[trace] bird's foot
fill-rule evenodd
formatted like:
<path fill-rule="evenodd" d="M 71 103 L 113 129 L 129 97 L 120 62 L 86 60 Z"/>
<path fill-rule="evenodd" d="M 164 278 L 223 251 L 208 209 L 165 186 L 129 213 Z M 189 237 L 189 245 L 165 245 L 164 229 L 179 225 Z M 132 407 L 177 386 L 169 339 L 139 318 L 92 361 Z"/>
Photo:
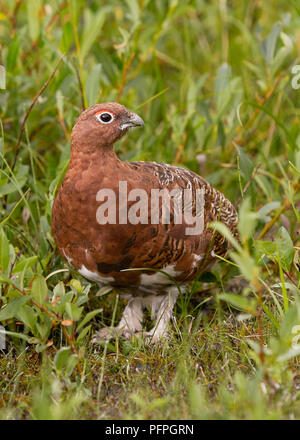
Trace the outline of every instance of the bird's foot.
<path fill-rule="evenodd" d="M 100 341 L 114 339 L 112 338 L 117 338 L 121 336 L 125 337 L 126 339 L 130 339 L 132 335 L 131 331 L 125 328 L 121 329 L 118 327 L 104 327 L 98 331 L 94 334 L 92 339 L 92 343 L 99 343 Z"/>
<path fill-rule="evenodd" d="M 149 331 L 143 331 L 135 333 L 135 337 L 136 336 L 142 339 L 148 344 L 155 344 L 163 340 L 169 340 L 170 338 L 170 334 L 168 330 L 166 329 L 165 328 L 163 332 L 159 331 L 160 330 L 155 327 Z"/>
<path fill-rule="evenodd" d="M 155 327 L 149 331 L 139 331 L 137 332 L 131 331 L 125 328 L 121 329 L 117 327 L 104 327 L 98 331 L 94 334 L 92 339 L 92 343 L 98 343 L 102 341 L 113 339 L 121 336 L 125 338 L 130 340 L 134 336 L 143 340 L 148 344 L 153 344 L 157 343 L 163 339 L 169 341 L 170 337 L 169 333 L 165 328 L 163 332 L 159 331 L 160 330 Z"/>

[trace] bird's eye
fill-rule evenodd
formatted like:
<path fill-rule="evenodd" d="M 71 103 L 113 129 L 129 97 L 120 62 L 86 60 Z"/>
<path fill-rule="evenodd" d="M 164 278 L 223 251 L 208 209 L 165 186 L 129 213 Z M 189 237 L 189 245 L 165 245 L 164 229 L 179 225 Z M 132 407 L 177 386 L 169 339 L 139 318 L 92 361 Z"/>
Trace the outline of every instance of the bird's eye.
<path fill-rule="evenodd" d="M 107 112 L 103 112 L 96 115 L 97 120 L 102 123 L 107 124 L 112 122 L 114 118 L 112 113 Z"/>

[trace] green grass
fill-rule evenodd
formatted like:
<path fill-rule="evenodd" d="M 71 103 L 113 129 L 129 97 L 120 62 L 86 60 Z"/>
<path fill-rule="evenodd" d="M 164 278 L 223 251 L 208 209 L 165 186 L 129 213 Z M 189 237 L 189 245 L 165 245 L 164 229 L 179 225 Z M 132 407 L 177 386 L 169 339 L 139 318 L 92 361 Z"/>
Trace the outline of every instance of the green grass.
<path fill-rule="evenodd" d="M 0 45 L 1 49 L 0 92 L 1 143 L 0 152 L 0 320 L 7 333 L 6 349 L 0 352 L 0 418 L 69 419 L 119 418 L 148 419 L 287 419 L 300 418 L 299 386 L 300 270 L 299 248 L 300 92 L 292 87 L 292 67 L 300 63 L 300 11 L 296 1 L 249 2 L 188 0 L 184 2 L 155 0 L 99 1 L 11 0 L 0 3 Z M 141 340 L 116 340 L 102 346 L 91 345 L 92 332 L 119 319 L 124 303 L 115 290 L 97 297 L 98 287 L 90 284 L 65 264 L 56 252 L 50 229 L 52 202 L 68 162 L 72 126 L 81 110 L 97 102 L 117 100 L 140 115 L 146 123 L 145 129 L 132 132 L 116 145 L 116 152 L 124 160 L 155 160 L 185 166 L 200 174 L 220 190 L 240 209 L 240 243 L 235 242 L 222 225 L 215 225 L 233 244 L 228 256 L 190 286 L 190 291 L 177 302 L 169 340 L 149 347 Z"/>

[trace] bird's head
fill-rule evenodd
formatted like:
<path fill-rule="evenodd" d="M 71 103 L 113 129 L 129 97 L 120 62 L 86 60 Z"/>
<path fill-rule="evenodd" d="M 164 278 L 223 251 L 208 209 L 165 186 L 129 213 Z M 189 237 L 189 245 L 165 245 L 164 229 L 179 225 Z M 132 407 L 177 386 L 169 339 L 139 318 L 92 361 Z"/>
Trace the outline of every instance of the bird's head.
<path fill-rule="evenodd" d="M 80 149 L 80 145 L 90 145 L 92 148 L 111 145 L 122 137 L 131 127 L 144 126 L 143 120 L 136 114 L 130 111 L 125 107 L 117 103 L 109 102 L 94 105 L 81 113 L 72 131 L 72 143 L 76 144 Z"/>

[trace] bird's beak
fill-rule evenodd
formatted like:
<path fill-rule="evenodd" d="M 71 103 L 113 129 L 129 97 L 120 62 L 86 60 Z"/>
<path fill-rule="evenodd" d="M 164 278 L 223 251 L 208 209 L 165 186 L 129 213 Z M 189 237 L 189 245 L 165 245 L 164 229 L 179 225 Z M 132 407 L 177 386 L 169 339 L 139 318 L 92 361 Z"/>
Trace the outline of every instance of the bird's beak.
<path fill-rule="evenodd" d="M 141 117 L 134 113 L 131 113 L 128 119 L 122 123 L 121 128 L 123 130 L 127 128 L 140 126 L 144 127 L 144 122 Z"/>

